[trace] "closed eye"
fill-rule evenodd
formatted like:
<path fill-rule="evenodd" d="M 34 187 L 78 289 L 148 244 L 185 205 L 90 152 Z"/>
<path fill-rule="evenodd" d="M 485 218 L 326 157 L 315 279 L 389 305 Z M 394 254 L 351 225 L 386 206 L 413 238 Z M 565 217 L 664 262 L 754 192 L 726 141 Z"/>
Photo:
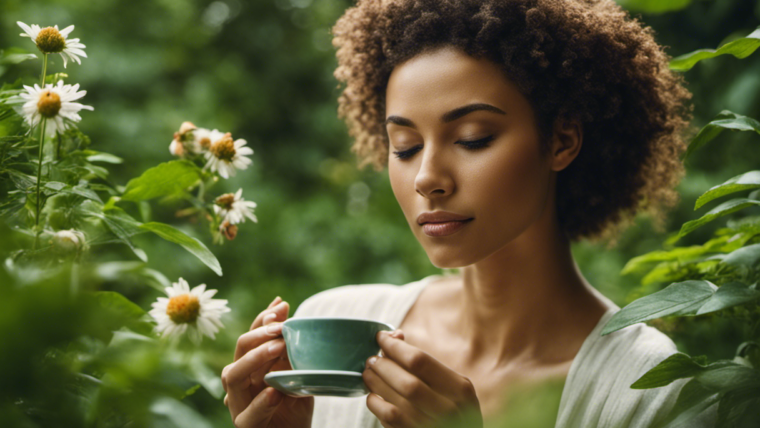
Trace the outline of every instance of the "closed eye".
<path fill-rule="evenodd" d="M 460 144 L 464 146 L 470 150 L 476 150 L 488 146 L 488 142 L 494 139 L 493 135 L 480 139 L 476 140 L 461 140 L 454 143 L 456 144 Z M 422 145 L 419 145 L 403 151 L 393 151 L 397 158 L 401 159 L 405 159 L 409 158 L 418 152 L 422 147 Z"/>

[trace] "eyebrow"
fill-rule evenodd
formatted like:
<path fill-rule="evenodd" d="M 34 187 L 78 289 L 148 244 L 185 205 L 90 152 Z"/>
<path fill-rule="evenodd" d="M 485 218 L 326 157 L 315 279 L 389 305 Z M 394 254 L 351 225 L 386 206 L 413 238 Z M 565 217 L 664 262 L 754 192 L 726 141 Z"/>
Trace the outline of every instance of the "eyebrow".
<path fill-rule="evenodd" d="M 507 115 L 504 111 L 492 105 L 484 103 L 474 103 L 454 109 L 442 115 L 440 119 L 442 123 L 448 123 L 456 120 L 472 112 L 481 110 L 488 111 L 504 115 Z M 412 128 L 417 129 L 416 125 L 408 118 L 392 115 L 387 118 L 384 125 L 386 126 L 391 123 Z"/>

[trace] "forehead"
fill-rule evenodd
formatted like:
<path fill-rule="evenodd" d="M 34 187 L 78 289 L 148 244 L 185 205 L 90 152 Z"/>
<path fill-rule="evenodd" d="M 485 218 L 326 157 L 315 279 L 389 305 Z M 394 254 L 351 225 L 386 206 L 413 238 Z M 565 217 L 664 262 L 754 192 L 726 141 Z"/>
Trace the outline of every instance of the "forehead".
<path fill-rule="evenodd" d="M 447 47 L 428 53 L 418 55 L 395 67 L 390 76 L 386 91 L 386 115 L 419 116 L 428 113 L 437 118 L 443 113 L 457 107 L 475 102 L 485 102 L 506 110 L 518 111 L 529 106 L 527 101 L 518 90 L 516 85 L 507 78 L 496 64 L 486 59 L 476 59 L 457 49 Z"/>

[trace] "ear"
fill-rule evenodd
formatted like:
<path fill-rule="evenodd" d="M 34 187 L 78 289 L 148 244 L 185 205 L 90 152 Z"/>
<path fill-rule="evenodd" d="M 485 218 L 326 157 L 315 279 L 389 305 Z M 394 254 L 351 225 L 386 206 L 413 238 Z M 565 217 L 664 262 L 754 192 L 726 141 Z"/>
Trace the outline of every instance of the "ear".
<path fill-rule="evenodd" d="M 563 117 L 558 117 L 554 124 L 552 142 L 551 146 L 550 159 L 552 170 L 559 171 L 563 170 L 573 161 L 580 151 L 582 144 L 582 127 L 579 121 L 575 120 L 570 120 Z"/>

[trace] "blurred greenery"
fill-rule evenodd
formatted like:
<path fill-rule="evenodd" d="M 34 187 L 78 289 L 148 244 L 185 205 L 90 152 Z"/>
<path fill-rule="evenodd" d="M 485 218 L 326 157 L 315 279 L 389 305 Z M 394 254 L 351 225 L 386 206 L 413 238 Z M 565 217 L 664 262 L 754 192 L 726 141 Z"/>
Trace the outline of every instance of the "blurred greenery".
<path fill-rule="evenodd" d="M 167 147 L 181 122 L 188 120 L 199 126 L 227 130 L 253 147 L 253 165 L 233 178 L 217 184 L 219 192 L 246 188 L 246 199 L 256 201 L 258 222 L 242 224 L 237 238 L 220 247 L 175 218 L 178 202 L 155 203 L 135 217 L 169 223 L 204 242 L 218 257 L 225 276 L 220 277 L 172 243 L 139 234 L 132 240 L 148 254 L 147 268 L 159 271 L 174 282 L 180 275 L 192 285 L 205 283 L 233 308 L 215 342 L 204 342 L 203 358 L 217 376 L 232 359 L 236 338 L 248 329 L 254 317 L 278 295 L 291 304 L 291 316 L 300 302 L 317 292 L 345 284 L 384 283 L 403 284 L 438 272 L 412 235 L 391 190 L 386 172 L 358 171 L 344 125 L 337 118 L 337 83 L 332 75 L 336 62 L 328 30 L 352 2 L 337 0 L 0 0 L 0 48 L 19 47 L 36 53 L 28 38 L 21 38 L 17 22 L 76 27 L 72 34 L 87 46 L 82 66 L 70 63 L 65 72 L 87 92 L 84 103 L 95 107 L 78 126 L 92 141 L 92 149 L 115 154 L 125 162 L 110 166 L 109 184 L 123 186 L 149 168 L 172 159 Z M 109 337 L 109 326 L 98 322 L 98 311 L 81 309 L 92 302 L 65 300 L 72 272 L 60 272 L 60 277 L 29 279 L 26 287 L 8 289 L 9 279 L 0 277 L 0 342 L 6 352 L 0 353 L 0 403 L 25 394 L 62 397 L 50 411 L 60 416 L 60 426 L 83 426 L 66 395 L 61 385 L 83 389 L 107 381 L 98 398 L 109 403 L 109 394 L 124 394 L 128 388 L 139 392 L 131 403 L 137 420 L 159 426 L 231 426 L 228 413 L 209 378 L 207 386 L 181 400 L 185 393 L 157 383 L 162 377 L 181 376 L 127 338 Z M 585 277 L 621 307 L 646 292 L 638 287 L 642 276 L 619 274 L 629 258 L 657 249 L 688 220 L 694 220 L 718 204 L 714 201 L 694 212 L 695 201 L 706 189 L 752 168 L 760 149 L 749 133 L 724 132 L 709 151 L 697 151 L 686 161 L 687 175 L 678 188 L 682 200 L 670 214 L 665 232 L 655 232 L 647 218 L 641 216 L 612 249 L 600 244 L 578 243 L 572 251 Z M 760 2 L 752 0 L 703 0 L 666 2 L 630 2 L 622 3 L 655 31 L 658 42 L 674 57 L 702 48 L 714 48 L 752 32 L 760 23 Z M 760 54 L 740 61 L 729 54 L 703 61 L 684 74 L 695 99 L 694 126 L 702 127 L 724 109 L 760 118 Z M 692 322 L 662 326 L 683 352 L 715 359 L 734 356 L 736 335 L 730 324 Z M 111 376 L 105 381 L 92 378 L 68 379 L 65 370 L 37 365 L 33 357 L 56 345 L 77 348 L 102 347 L 99 342 L 69 343 L 83 334 L 102 339 L 108 346 L 98 350 L 98 362 Z M 115 275 L 92 278 L 99 290 L 119 292 L 145 310 L 161 293 L 149 274 Z M 26 61 L 17 65 L 0 64 L 0 79 L 5 82 L 39 83 L 39 61 Z M 680 240 L 679 247 L 705 243 L 719 224 L 700 228 Z M 139 260 L 127 247 L 113 245 L 99 255 L 107 260 Z M 35 281 L 55 284 L 44 297 L 30 292 Z M 49 69 L 63 72 L 60 55 L 49 58 Z M 13 414 L 15 407 L 4 403 L 1 414 Z M 150 401 L 151 416 L 139 414 Z M 81 311 L 88 319 L 71 318 Z M 745 213 L 759 213 L 755 206 Z"/>

